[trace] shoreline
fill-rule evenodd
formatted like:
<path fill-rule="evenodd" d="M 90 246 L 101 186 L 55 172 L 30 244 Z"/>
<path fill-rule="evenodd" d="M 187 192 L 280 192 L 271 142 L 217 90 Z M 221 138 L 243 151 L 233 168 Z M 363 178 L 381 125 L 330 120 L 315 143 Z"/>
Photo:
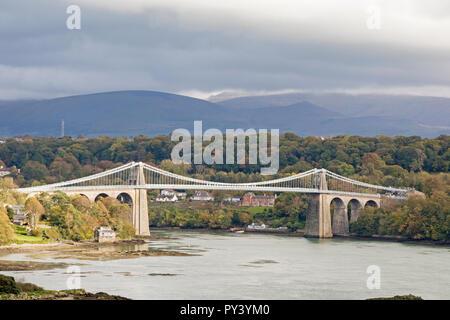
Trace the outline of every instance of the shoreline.
<path fill-rule="evenodd" d="M 331 238 L 323 238 L 326 239 L 342 239 L 357 240 L 376 241 L 393 242 L 411 244 L 435 245 L 442 246 L 450 246 L 450 242 L 429 240 L 427 239 L 412 239 L 402 236 L 375 235 L 369 236 L 365 236 L 354 234 L 350 234 L 346 235 L 335 235 Z M 151 230 L 183 231 L 210 232 L 237 233 L 235 232 L 243 229 L 245 233 L 252 234 L 266 234 L 296 237 L 311 238 L 316 238 L 314 237 L 309 237 L 305 236 L 304 230 L 299 230 L 294 232 L 290 231 L 280 231 L 282 232 L 263 230 L 249 230 L 245 228 L 216 229 L 208 228 L 191 228 L 169 227 L 152 227 Z"/>
<path fill-rule="evenodd" d="M 126 245 L 133 245 L 144 244 L 146 240 L 140 239 L 132 239 L 128 240 L 120 240 L 112 242 L 108 242 L 100 243 L 89 240 L 76 242 L 77 241 L 65 240 L 57 241 L 49 243 L 43 244 L 32 244 L 28 243 L 22 244 L 15 244 L 0 246 L 0 257 L 6 255 L 17 253 L 26 253 L 44 251 L 52 251 L 64 249 L 68 249 L 79 248 L 81 249 L 86 248 L 115 246 Z"/>
<path fill-rule="evenodd" d="M 53 263 L 36 261 L 20 261 L 6 260 L 9 255 L 16 254 L 25 254 L 27 257 L 40 260 L 45 259 L 66 259 L 89 260 L 99 260 L 104 261 L 137 258 L 147 256 L 190 256 L 194 254 L 168 250 L 150 249 L 148 240 L 165 239 L 157 236 L 152 237 L 146 237 L 147 240 L 142 239 L 121 240 L 113 242 L 98 243 L 90 240 L 81 242 L 64 241 L 48 244 L 28 244 L 12 245 L 0 247 L 0 271 L 44 270 L 65 267 L 65 263 L 57 262 Z"/>

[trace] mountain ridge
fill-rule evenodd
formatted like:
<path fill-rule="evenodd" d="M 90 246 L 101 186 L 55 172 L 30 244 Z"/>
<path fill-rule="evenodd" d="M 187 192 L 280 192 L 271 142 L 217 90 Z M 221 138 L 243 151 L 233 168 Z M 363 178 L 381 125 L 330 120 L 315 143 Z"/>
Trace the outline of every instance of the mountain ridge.
<path fill-rule="evenodd" d="M 350 105 L 347 109 L 342 107 L 348 99 L 333 104 L 330 97 L 321 98 L 327 103 L 318 104 L 306 99 L 308 96 L 269 97 L 270 103 L 260 104 L 254 107 L 245 107 L 265 100 L 260 97 L 249 97 L 233 99 L 218 103 L 166 92 L 139 90 L 126 90 L 94 93 L 49 99 L 12 101 L 0 101 L 0 113 L 7 116 L 0 117 L 0 135 L 6 137 L 23 135 L 44 136 L 59 136 L 61 131 L 61 120 L 65 121 L 65 135 L 93 137 L 102 135 L 117 136 L 125 136 L 170 134 L 174 129 L 185 128 L 192 131 L 194 120 L 203 120 L 203 129 L 216 128 L 224 131 L 228 128 L 251 128 L 278 129 L 282 132 L 290 131 L 304 136 L 311 135 L 322 136 L 326 135 L 349 134 L 374 136 L 378 134 L 435 136 L 449 133 L 445 112 L 441 112 L 440 128 L 436 128 L 436 123 L 430 123 L 426 121 L 422 124 L 408 116 L 400 117 L 395 112 L 390 114 L 381 108 L 379 113 L 364 111 L 355 116 L 351 116 L 353 110 L 357 109 L 358 104 Z M 379 108 L 379 103 L 375 100 L 373 108 Z M 443 102 L 439 107 L 445 110 L 446 106 Z M 416 113 L 423 112 L 416 105 Z"/>

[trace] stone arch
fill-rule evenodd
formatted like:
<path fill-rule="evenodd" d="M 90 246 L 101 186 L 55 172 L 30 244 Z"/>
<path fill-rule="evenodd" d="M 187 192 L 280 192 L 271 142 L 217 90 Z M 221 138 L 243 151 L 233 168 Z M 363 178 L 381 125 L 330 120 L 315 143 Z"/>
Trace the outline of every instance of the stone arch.
<path fill-rule="evenodd" d="M 365 204 L 364 208 L 365 206 L 365 208 L 370 207 L 378 208 L 379 207 L 376 201 L 372 200 L 368 200 Z"/>
<path fill-rule="evenodd" d="M 96 196 L 94 201 L 97 202 L 100 198 L 104 198 L 109 197 L 109 195 L 105 193 L 101 193 Z"/>
<path fill-rule="evenodd" d="M 118 200 L 123 204 L 127 204 L 129 207 L 130 208 L 130 212 L 128 217 L 130 222 L 133 222 L 133 217 L 134 205 L 134 200 L 132 196 L 128 193 L 127 192 L 123 192 L 119 194 L 118 194 L 116 198 Z"/>
<path fill-rule="evenodd" d="M 89 200 L 91 199 L 85 194 L 81 193 L 77 195 L 81 196 L 79 197 L 83 197 L 88 199 Z"/>
<path fill-rule="evenodd" d="M 123 192 L 116 197 L 117 201 L 118 199 L 121 203 L 126 204 L 128 204 L 132 209 L 133 205 L 134 205 L 132 196 L 129 193 Z"/>
<path fill-rule="evenodd" d="M 43 192 L 34 192 L 26 194 L 26 200 L 28 200 L 30 198 L 35 197 L 41 194 Z"/>
<path fill-rule="evenodd" d="M 348 213 L 348 218 L 350 222 L 355 222 L 358 218 L 363 207 L 363 204 L 357 199 L 351 199 L 348 203 L 347 207 Z"/>
<path fill-rule="evenodd" d="M 331 200 L 330 204 L 330 208 L 331 212 L 330 211 L 332 226 L 332 233 L 338 235 L 343 235 L 349 233 L 349 225 L 347 213 L 347 207 L 344 201 L 340 197 L 336 197 Z"/>

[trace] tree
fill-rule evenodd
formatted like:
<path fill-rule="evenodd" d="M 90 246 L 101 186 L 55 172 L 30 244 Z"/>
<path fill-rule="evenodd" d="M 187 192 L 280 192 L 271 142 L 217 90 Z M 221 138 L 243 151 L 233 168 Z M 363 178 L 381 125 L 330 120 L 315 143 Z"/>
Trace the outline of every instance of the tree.
<path fill-rule="evenodd" d="M 367 236 L 374 235 L 379 233 L 380 224 L 380 217 L 379 210 L 376 208 L 369 207 L 362 210 L 359 217 L 357 221 L 350 223 L 350 231 L 356 233 L 360 235 Z"/>
<path fill-rule="evenodd" d="M 20 293 L 20 289 L 17 284 L 14 278 L 9 276 L 1 275 L 0 276 L 0 293 L 3 294 L 18 294 Z"/>
<path fill-rule="evenodd" d="M 73 166 L 72 164 L 65 161 L 61 158 L 57 157 L 51 164 L 50 167 L 50 174 L 54 176 L 59 180 L 68 179 L 70 179 L 73 172 Z"/>
<path fill-rule="evenodd" d="M 22 173 L 25 178 L 25 179 L 30 180 L 39 180 L 37 181 L 44 179 L 49 173 L 47 168 L 45 165 L 35 161 L 28 161 L 23 168 Z"/>
<path fill-rule="evenodd" d="M 90 211 L 93 205 L 87 197 L 80 195 L 79 196 L 75 196 L 72 200 L 72 204 L 73 204 L 75 208 L 81 212 L 85 213 Z"/>
<path fill-rule="evenodd" d="M 423 165 L 426 158 L 426 155 L 421 149 L 408 146 L 400 148 L 395 154 L 396 161 L 404 168 L 411 171 L 416 172 L 421 170 Z"/>
<path fill-rule="evenodd" d="M 7 215 L 3 206 L 4 205 L 0 205 L 0 244 L 6 244 L 10 243 L 16 239 L 16 238 L 14 230 L 11 225 L 10 221 Z"/>
<path fill-rule="evenodd" d="M 22 193 L 14 192 L 14 189 L 18 187 L 14 184 L 12 177 L 5 177 L 4 178 L 0 178 L 0 202 L 11 204 L 23 203 L 24 198 L 26 196 Z"/>
<path fill-rule="evenodd" d="M 6 209 L 8 218 L 11 220 L 9 221 L 13 221 L 15 214 L 14 209 L 8 206 Z"/>
<path fill-rule="evenodd" d="M 34 197 L 28 199 L 25 203 L 25 212 L 27 212 L 28 216 L 28 220 L 32 230 L 35 230 L 39 221 L 41 216 L 45 213 L 45 210 L 41 203 Z"/>
<path fill-rule="evenodd" d="M 283 193 L 275 199 L 275 204 L 273 209 L 273 213 L 278 217 L 287 217 L 294 222 L 305 219 L 308 206 L 308 202 L 305 196 L 294 193 Z"/>

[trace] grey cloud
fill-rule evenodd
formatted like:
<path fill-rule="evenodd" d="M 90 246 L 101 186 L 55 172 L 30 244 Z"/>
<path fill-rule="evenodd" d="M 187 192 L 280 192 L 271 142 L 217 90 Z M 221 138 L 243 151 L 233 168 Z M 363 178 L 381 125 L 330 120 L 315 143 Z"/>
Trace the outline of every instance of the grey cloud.
<path fill-rule="evenodd" d="M 205 91 L 215 91 L 228 88 L 255 90 L 312 89 L 318 90 L 353 89 L 373 86 L 377 87 L 450 86 L 450 54 L 443 47 L 429 48 L 418 45 L 412 38 L 410 45 L 392 44 L 380 45 L 376 34 L 371 34 L 365 42 L 339 41 L 342 31 L 336 30 L 336 40 L 312 36 L 288 40 L 240 31 L 236 26 L 210 29 L 207 25 L 187 25 L 181 22 L 177 13 L 166 8 L 122 13 L 89 6 L 82 6 L 82 30 L 69 31 L 65 27 L 67 1 L 59 2 L 44 0 L 23 1 L 25 7 L 12 0 L 3 0 L 0 5 L 0 99 L 14 98 L 47 97 L 103 91 L 130 89 L 147 89 L 173 92 L 194 90 Z"/>

